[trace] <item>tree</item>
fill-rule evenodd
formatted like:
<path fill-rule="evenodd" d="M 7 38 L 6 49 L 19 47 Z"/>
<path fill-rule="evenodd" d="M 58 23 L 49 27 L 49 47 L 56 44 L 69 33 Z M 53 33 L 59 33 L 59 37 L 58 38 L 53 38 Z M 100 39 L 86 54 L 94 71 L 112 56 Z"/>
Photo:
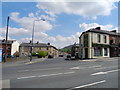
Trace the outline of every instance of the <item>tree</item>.
<path fill-rule="evenodd" d="M 40 51 L 38 55 L 39 57 L 43 57 L 47 56 L 47 52 L 43 51 Z"/>

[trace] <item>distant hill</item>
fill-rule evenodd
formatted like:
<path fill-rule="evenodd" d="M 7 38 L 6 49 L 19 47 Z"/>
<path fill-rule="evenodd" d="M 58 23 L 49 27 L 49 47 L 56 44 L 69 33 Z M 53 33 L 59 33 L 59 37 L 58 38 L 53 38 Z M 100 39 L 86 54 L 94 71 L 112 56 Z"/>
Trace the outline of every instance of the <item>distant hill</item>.
<path fill-rule="evenodd" d="M 61 49 L 58 49 L 63 52 L 71 53 L 71 47 L 75 44 L 71 45 L 65 47 Z"/>
<path fill-rule="evenodd" d="M 67 46 L 66 46 L 63 48 L 61 49 L 70 48 L 75 44 Z"/>

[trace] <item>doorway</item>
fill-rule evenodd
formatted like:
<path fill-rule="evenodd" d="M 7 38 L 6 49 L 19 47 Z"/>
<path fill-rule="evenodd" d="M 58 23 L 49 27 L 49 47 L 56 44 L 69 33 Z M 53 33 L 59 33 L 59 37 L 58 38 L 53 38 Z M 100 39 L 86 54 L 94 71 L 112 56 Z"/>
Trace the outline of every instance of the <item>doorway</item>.
<path fill-rule="evenodd" d="M 87 60 L 88 56 L 88 48 L 85 48 L 85 57 Z"/>

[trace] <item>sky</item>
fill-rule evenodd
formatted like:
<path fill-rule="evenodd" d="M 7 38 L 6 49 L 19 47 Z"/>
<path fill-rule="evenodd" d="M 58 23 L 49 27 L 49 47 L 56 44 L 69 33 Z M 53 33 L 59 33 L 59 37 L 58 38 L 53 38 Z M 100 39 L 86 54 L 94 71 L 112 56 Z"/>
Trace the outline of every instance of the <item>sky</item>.
<path fill-rule="evenodd" d="M 38 42 L 42 43 L 51 43 L 51 45 L 53 45 L 58 48 L 62 48 L 68 45 L 70 45 L 76 43 L 74 42 L 79 43 L 79 37 L 81 33 L 91 28 L 100 27 L 104 30 L 111 30 L 118 29 L 118 1 L 120 0 L 99 0 L 102 2 L 95 1 L 97 2 L 66 2 L 66 0 L 61 0 L 61 2 L 57 2 L 57 0 L 52 2 L 39 2 L 39 0 L 35 0 L 34 2 L 2 2 L 2 6 L 0 3 L 0 5 L 2 8 L 2 22 L 0 22 L 0 30 L 1 36 L 0 34 L 0 39 L 4 39 L 5 37 L 7 19 L 8 15 L 10 17 L 9 26 L 9 34 L 8 32 L 9 39 L 13 39 L 18 41 L 21 45 L 22 42 L 28 42 L 32 39 L 33 22 L 35 22 L 34 31 L 34 42 L 40 41 Z M 45 18 L 45 21 L 41 20 Z M 34 20 L 39 20 L 38 22 Z"/>

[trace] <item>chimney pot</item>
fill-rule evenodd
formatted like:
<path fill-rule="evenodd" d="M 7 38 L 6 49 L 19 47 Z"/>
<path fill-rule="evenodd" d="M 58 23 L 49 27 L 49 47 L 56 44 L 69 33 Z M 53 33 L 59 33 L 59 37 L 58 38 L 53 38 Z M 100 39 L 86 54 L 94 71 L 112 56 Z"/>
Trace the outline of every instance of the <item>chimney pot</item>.
<path fill-rule="evenodd" d="M 47 44 L 50 45 L 50 43 Z"/>
<path fill-rule="evenodd" d="M 39 44 L 39 41 L 37 41 L 37 44 Z"/>

